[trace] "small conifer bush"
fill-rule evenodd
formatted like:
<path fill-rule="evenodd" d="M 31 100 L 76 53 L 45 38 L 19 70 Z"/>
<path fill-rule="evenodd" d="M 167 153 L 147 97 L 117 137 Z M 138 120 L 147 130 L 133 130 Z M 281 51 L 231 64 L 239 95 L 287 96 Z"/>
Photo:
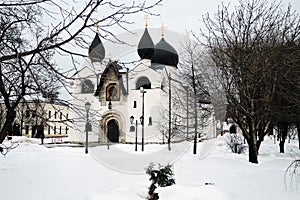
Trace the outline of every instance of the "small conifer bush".
<path fill-rule="evenodd" d="M 146 174 L 147 174 L 151 177 L 148 179 L 152 182 L 149 188 L 149 193 L 148 191 L 149 196 L 148 200 L 156 200 L 159 198 L 157 193 L 154 192 L 157 187 L 163 187 L 170 186 L 175 184 L 174 173 L 172 167 L 174 167 L 170 164 L 163 166 L 160 164 L 158 164 L 158 168 L 155 168 L 155 167 L 154 163 L 150 163 L 146 170 Z"/>

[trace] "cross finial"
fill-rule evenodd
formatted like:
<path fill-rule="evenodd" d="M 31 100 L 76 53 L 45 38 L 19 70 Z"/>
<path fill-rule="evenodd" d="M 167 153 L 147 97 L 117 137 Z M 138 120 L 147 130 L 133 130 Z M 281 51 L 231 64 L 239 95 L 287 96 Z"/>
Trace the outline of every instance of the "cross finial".
<path fill-rule="evenodd" d="M 161 37 L 162 35 L 162 38 L 164 38 L 165 26 L 164 27 L 163 22 L 161 28 L 162 33 Z"/>
<path fill-rule="evenodd" d="M 148 22 L 149 18 L 148 14 L 145 14 L 144 18 L 145 22 L 145 26 L 147 29 L 148 26 Z"/>
<path fill-rule="evenodd" d="M 99 19 L 96 23 L 96 32 L 99 33 L 99 28 L 98 27 Z"/>

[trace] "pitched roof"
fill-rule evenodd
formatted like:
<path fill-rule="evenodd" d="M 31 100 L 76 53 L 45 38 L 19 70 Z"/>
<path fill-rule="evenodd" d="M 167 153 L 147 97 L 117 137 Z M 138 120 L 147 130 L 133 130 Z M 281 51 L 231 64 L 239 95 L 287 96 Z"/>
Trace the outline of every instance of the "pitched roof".
<path fill-rule="evenodd" d="M 100 81 L 94 94 L 94 96 L 98 96 L 99 95 L 102 88 L 104 84 L 108 74 L 109 70 L 111 69 L 115 72 L 117 76 L 119 81 L 119 85 L 121 90 L 124 95 L 127 95 L 127 91 L 124 86 L 123 81 L 122 74 L 120 72 L 121 69 L 124 69 L 116 62 L 118 61 L 112 61 L 114 62 L 109 62 L 106 67 L 104 71 L 101 76 Z"/>

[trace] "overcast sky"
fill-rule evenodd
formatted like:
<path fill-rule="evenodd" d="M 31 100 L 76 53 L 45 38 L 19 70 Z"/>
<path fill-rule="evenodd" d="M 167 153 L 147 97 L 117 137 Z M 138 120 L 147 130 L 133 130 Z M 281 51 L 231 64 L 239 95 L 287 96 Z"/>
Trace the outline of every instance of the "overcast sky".
<path fill-rule="evenodd" d="M 207 13 L 211 14 L 216 13 L 218 7 L 223 1 L 226 5 L 230 2 L 230 7 L 234 7 L 238 2 L 238 0 L 177 0 L 162 0 L 162 6 L 159 6 L 152 10 L 156 13 L 161 15 L 159 16 L 150 16 L 149 23 L 149 28 L 159 28 L 162 23 L 170 30 L 178 32 L 183 34 L 187 30 L 198 30 L 201 25 L 201 20 L 203 15 Z M 300 11 L 300 0 L 282 0 L 284 11 L 289 2 L 292 6 L 292 9 L 295 10 Z M 138 16 L 134 16 L 134 25 L 136 29 L 142 28 L 144 24 L 143 13 Z M 279 0 L 274 1 L 279 2 Z"/>
<path fill-rule="evenodd" d="M 156 14 L 159 14 L 159 16 L 149 16 L 148 25 L 149 23 L 149 29 L 156 29 L 161 27 L 162 23 L 166 26 L 166 31 L 171 31 L 177 34 L 184 35 L 188 31 L 198 31 L 201 26 L 201 19 L 204 14 L 209 13 L 212 15 L 217 12 L 219 6 L 223 1 L 227 6 L 228 2 L 232 8 L 238 3 L 238 0 L 163 0 L 161 6 L 157 6 L 151 11 Z M 127 27 L 130 30 L 136 30 L 143 31 L 145 23 L 144 17 L 144 13 L 140 13 L 133 15 L 127 16 L 128 18 L 133 24 Z M 123 55 L 124 51 L 121 47 L 115 44 L 110 44 L 111 46 L 115 45 L 113 49 L 109 46 L 108 42 L 103 39 L 105 46 L 106 50 L 106 54 L 116 54 Z M 298 12 L 300 11 L 300 0 L 282 0 L 283 8 L 286 11 L 286 7 L 289 3 L 292 5 L 292 9 Z M 57 63 L 61 66 L 66 66 L 64 67 L 72 66 L 72 63 L 68 62 L 66 58 L 56 58 Z M 117 35 L 126 33 L 125 38 L 126 40 L 131 39 L 128 37 L 134 37 L 123 30 L 112 31 Z M 171 44 L 177 47 L 174 41 L 174 36 L 172 37 L 169 33 L 166 37 L 167 41 L 171 42 Z M 134 52 L 136 55 L 136 47 L 131 47 L 131 51 L 129 47 L 125 47 L 129 50 L 128 54 Z M 91 32 L 87 34 L 91 36 L 87 40 L 92 40 L 95 34 Z M 78 62 L 83 66 L 87 63 L 82 59 Z M 140 35 L 137 35 L 138 39 L 141 37 L 142 32 L 140 32 Z M 131 2 L 135 0 L 123 0 L 127 2 Z M 147 0 L 147 2 L 153 2 L 157 0 Z M 136 45 L 138 44 L 138 40 L 132 43 Z M 156 43 L 161 38 L 159 38 L 154 41 Z M 117 1 L 115 2 L 121 3 L 121 1 Z M 154 38 L 153 34 L 150 36 Z M 279 0 L 274 1 L 279 2 Z M 135 1 L 140 2 L 139 0 Z"/>
<path fill-rule="evenodd" d="M 161 31 L 159 30 L 163 23 L 166 28 L 165 39 L 174 46 L 178 52 L 182 46 L 182 41 L 187 31 L 193 31 L 197 33 L 200 27 L 203 27 L 202 22 L 202 16 L 209 12 L 211 16 L 218 11 L 218 6 L 223 3 L 233 9 L 238 4 L 239 0 L 167 0 L 163 0 L 161 4 L 152 9 L 151 12 L 160 16 L 149 15 L 148 26 L 152 38 L 155 44 L 160 40 L 161 35 Z M 136 54 L 136 47 L 141 36 L 145 26 L 144 13 L 140 13 L 125 17 L 130 21 L 134 23 L 126 27 L 138 34 L 133 35 L 123 30 L 113 31 L 121 40 L 135 46 L 130 48 L 127 44 L 123 46 L 108 42 L 104 40 L 104 43 L 106 51 L 106 57 L 109 57 L 113 59 L 120 59 L 120 56 L 128 54 L 132 52 Z M 299 10 L 300 4 L 300 0 L 282 0 L 283 9 L 286 10 L 287 5 L 290 3 L 293 10 Z M 147 3 L 155 2 L 157 0 L 147 0 Z M 126 2 L 132 2 L 132 0 L 123 0 Z M 154 33 L 152 29 L 156 29 Z M 279 0 L 275 1 L 279 3 Z"/>
<path fill-rule="evenodd" d="M 170 31 L 178 33 L 182 35 L 186 35 L 186 32 L 191 30 L 197 33 L 202 25 L 202 16 L 208 13 L 212 15 L 218 11 L 218 5 L 222 5 L 222 1 L 225 5 L 229 4 L 230 8 L 234 8 L 234 6 L 238 5 L 239 0 L 163 0 L 161 5 L 157 6 L 150 11 L 159 16 L 149 16 L 148 24 L 149 29 L 156 29 L 160 29 L 163 23 L 167 31 Z M 126 28 L 137 33 L 137 29 L 142 32 L 145 26 L 145 21 L 144 19 L 145 13 L 140 13 L 126 16 L 126 19 L 133 23 L 130 25 L 126 25 Z M 292 5 L 292 9 L 295 10 L 300 11 L 300 0 L 281 0 L 284 11 L 289 3 Z M 127 34 L 124 40 L 131 39 L 127 37 L 134 37 L 124 30 L 116 27 L 110 27 L 107 29 L 119 37 L 121 33 L 122 34 Z M 141 3 L 145 0 L 113 0 L 112 2 L 119 4 L 125 2 L 129 5 L 131 5 L 133 1 Z M 106 7 L 102 7 L 102 10 L 100 7 L 98 13 L 96 13 L 94 17 L 100 17 L 99 20 L 104 14 L 104 13 L 108 14 L 109 12 Z M 86 35 L 90 35 L 86 40 L 91 42 L 94 37 L 94 33 L 91 31 L 87 31 Z M 111 52 L 115 50 L 110 50 L 107 44 L 106 46 L 107 54 L 119 53 L 121 52 Z M 158 0 L 146 0 L 147 4 L 150 4 Z M 170 38 L 170 34 L 166 34 L 166 38 L 168 41 L 175 38 Z M 156 43 L 160 38 L 160 34 L 158 30 L 159 38 L 154 41 Z M 102 41 L 105 43 L 110 43 L 103 38 Z M 136 40 L 132 45 L 137 45 L 138 43 Z M 77 6 L 84 2 L 79 1 Z M 64 65 L 71 66 L 73 65 L 70 63 Z M 120 46 L 115 45 L 117 50 Z M 140 38 L 142 33 L 136 37 Z M 105 34 L 101 31 L 100 29 L 100 34 Z M 152 33 L 151 37 L 156 37 Z M 280 0 L 275 0 L 276 2 L 280 2 Z M 64 57 L 63 59 L 64 63 L 65 61 Z M 101 23 L 98 25 L 101 26 Z"/>

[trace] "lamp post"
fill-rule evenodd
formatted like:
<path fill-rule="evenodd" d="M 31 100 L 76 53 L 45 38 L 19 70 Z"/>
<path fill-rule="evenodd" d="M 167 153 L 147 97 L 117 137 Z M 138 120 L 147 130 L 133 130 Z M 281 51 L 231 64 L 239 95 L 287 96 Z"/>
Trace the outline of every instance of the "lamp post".
<path fill-rule="evenodd" d="M 108 133 L 107 135 L 107 146 L 108 144 L 107 149 L 111 148 L 110 147 L 110 145 L 109 147 L 110 143 L 109 145 L 110 141 Z M 111 98 L 108 105 L 108 109 L 111 110 L 112 109 L 112 105 Z"/>
<path fill-rule="evenodd" d="M 144 151 L 144 118 L 142 115 L 140 118 L 140 122 L 142 126 L 142 151 Z"/>
<path fill-rule="evenodd" d="M 143 87 L 140 87 L 140 91 L 142 94 L 142 116 L 140 118 L 142 126 L 142 151 L 144 151 L 144 95 L 146 92 Z"/>
<path fill-rule="evenodd" d="M 88 151 L 88 137 L 89 123 L 89 111 L 91 107 L 91 105 L 88 101 L 85 105 L 86 113 L 87 113 L 86 116 L 86 127 L 85 125 L 86 133 L 86 145 L 85 152 L 87 155 Z"/>
<path fill-rule="evenodd" d="M 137 151 L 137 128 L 138 122 L 136 119 L 135 130 L 135 151 Z M 131 124 L 133 124 L 134 118 L 135 117 L 131 116 L 130 119 Z"/>

